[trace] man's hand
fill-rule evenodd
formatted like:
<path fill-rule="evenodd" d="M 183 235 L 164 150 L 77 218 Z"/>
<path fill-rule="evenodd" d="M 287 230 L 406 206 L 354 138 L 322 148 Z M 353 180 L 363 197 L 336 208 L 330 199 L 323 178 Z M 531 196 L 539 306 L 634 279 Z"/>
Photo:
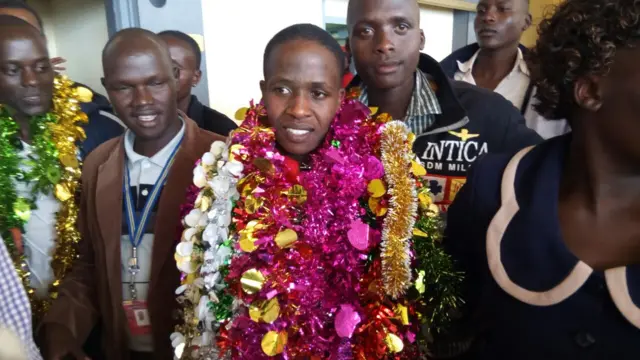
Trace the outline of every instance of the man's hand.
<path fill-rule="evenodd" d="M 66 69 L 66 67 L 60 65 L 66 63 L 66 59 L 65 59 L 61 57 L 56 57 L 51 59 L 50 60 L 50 61 L 53 67 L 54 71 L 58 72 L 65 71 Z"/>
<path fill-rule="evenodd" d="M 69 359 L 82 360 L 91 360 L 83 351 L 81 346 L 68 329 L 60 325 L 54 324 L 46 325 L 45 332 L 45 359 L 50 360 L 65 360 Z"/>

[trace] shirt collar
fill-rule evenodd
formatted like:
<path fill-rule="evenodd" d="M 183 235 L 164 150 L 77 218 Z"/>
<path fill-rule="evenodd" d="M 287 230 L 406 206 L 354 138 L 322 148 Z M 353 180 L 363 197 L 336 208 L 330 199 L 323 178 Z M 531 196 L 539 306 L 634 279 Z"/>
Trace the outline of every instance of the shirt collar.
<path fill-rule="evenodd" d="M 459 71 L 466 74 L 472 71 L 473 65 L 475 62 L 480 51 L 481 50 L 477 50 L 471 58 L 465 62 L 462 62 L 458 60 L 455 62 L 457 62 Z"/>
<path fill-rule="evenodd" d="M 517 70 L 518 70 L 529 77 L 529 70 L 523 55 L 522 50 L 518 48 L 517 58 L 513 68 L 511 72 L 512 73 Z M 457 61 L 459 71 L 466 74 L 471 72 L 473 70 L 473 66 L 477 58 L 480 51 L 480 48 L 469 60 L 465 62 Z"/>
<path fill-rule="evenodd" d="M 438 114 L 443 114 L 437 97 L 426 74 L 418 69 L 415 73 L 415 84 L 410 103 L 405 118 L 405 120 L 411 117 Z M 362 86 L 359 100 L 364 104 L 369 105 L 368 98 L 368 92 L 366 86 Z"/>
<path fill-rule="evenodd" d="M 514 69 L 517 68 L 523 73 L 528 76 L 530 75 L 528 67 L 523 54 L 520 48 L 518 48 L 518 55 Z"/>
<path fill-rule="evenodd" d="M 171 141 L 158 152 L 150 158 L 139 154 L 133 150 L 133 146 L 135 138 L 135 134 L 128 128 L 125 134 L 124 141 L 125 153 L 129 164 L 134 164 L 140 161 L 147 159 L 151 162 L 163 168 L 168 161 L 173 149 L 177 146 L 184 135 L 185 131 L 185 123 L 183 119 L 180 119 L 182 123 L 181 130 L 173 137 Z"/>

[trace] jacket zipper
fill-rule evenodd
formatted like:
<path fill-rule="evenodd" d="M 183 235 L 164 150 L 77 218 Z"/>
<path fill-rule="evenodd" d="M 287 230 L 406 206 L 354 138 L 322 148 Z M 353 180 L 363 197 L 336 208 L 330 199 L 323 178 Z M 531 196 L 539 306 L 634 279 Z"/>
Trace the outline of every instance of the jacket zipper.
<path fill-rule="evenodd" d="M 425 136 L 441 133 L 447 132 L 449 131 L 458 129 L 469 123 L 469 119 L 468 116 L 466 116 L 460 120 L 459 121 L 447 126 L 435 129 L 422 134 L 416 137 L 416 139 Z"/>

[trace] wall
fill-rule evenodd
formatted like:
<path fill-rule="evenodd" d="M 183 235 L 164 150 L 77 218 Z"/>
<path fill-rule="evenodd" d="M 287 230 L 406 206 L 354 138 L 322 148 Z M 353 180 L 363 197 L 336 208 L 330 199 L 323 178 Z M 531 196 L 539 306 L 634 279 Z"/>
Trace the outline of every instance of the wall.
<path fill-rule="evenodd" d="M 161 8 L 155 6 L 148 0 L 137 0 L 138 13 L 139 17 L 139 26 L 146 29 L 156 32 L 167 30 L 178 30 L 191 35 L 202 43 L 203 25 L 203 17 L 200 13 L 203 11 L 202 2 L 201 0 L 167 0 Z M 205 105 L 209 105 L 208 79 L 207 58 L 209 55 L 206 47 L 202 45 L 202 65 L 201 63 L 202 77 L 201 81 L 196 87 L 192 89 L 192 94 L 196 95 Z M 219 0 L 203 0 L 205 2 L 219 2 Z M 205 13 L 204 18 L 208 18 Z"/>
<path fill-rule="evenodd" d="M 44 24 L 45 36 L 46 34 L 48 45 L 48 49 L 51 57 L 57 57 L 57 51 L 55 35 L 53 15 L 52 8 L 50 0 L 29 0 L 29 5 L 33 7 L 38 13 L 42 19 Z"/>
<path fill-rule="evenodd" d="M 108 39 L 105 8 L 103 0 L 30 0 L 29 4 L 33 6 L 43 19 L 51 57 L 61 56 L 68 61 L 64 65 L 67 69 L 65 73 L 72 79 L 88 86 L 99 92 L 104 93 L 104 89 L 99 81 L 102 75 L 101 56 L 102 48 Z"/>
<path fill-rule="evenodd" d="M 101 55 L 102 49 L 108 40 L 105 6 L 103 0 L 50 0 L 54 16 L 54 26 L 57 55 L 67 59 L 66 67 L 69 77 L 92 88 L 96 91 L 104 93 L 104 89 L 99 81 L 102 75 Z"/>
<path fill-rule="evenodd" d="M 208 71 L 210 103 L 212 107 L 233 118 L 236 110 L 247 105 L 250 99 L 260 100 L 259 82 L 262 78 L 262 60 L 264 48 L 272 36 L 285 27 L 297 23 L 310 23 L 323 27 L 325 21 L 334 22 L 341 21 L 346 22 L 348 0 L 249 0 L 215 1 L 202 1 L 204 24 L 205 49 L 221 49 L 219 55 L 207 57 L 206 64 Z M 453 11 L 432 7 L 420 6 L 421 26 L 425 33 L 426 43 L 424 51 L 438 60 L 442 59 L 451 52 L 453 28 Z"/>
<path fill-rule="evenodd" d="M 423 52 L 429 55 L 439 61 L 443 59 L 452 52 L 453 34 L 453 26 L 454 22 L 453 15 L 453 10 L 427 6 L 420 6 L 420 14 L 421 28 L 424 32 L 425 36 L 425 47 Z"/>
<path fill-rule="evenodd" d="M 533 19 L 533 23 L 531 27 L 522 35 L 521 41 L 525 46 L 530 47 L 534 45 L 537 39 L 537 27 L 539 23 L 545 16 L 549 12 L 553 11 L 553 6 L 558 4 L 563 0 L 530 0 L 530 11 L 532 15 Z"/>
<path fill-rule="evenodd" d="M 240 0 L 226 1 L 203 1 L 205 48 L 220 51 L 216 56 L 208 56 L 206 62 L 209 73 L 209 90 L 211 106 L 233 118 L 237 109 L 248 105 L 250 99 L 260 100 L 259 82 L 262 78 L 262 61 L 264 48 L 273 35 L 283 28 L 296 23 L 310 23 L 323 26 L 323 9 L 321 0 Z"/>

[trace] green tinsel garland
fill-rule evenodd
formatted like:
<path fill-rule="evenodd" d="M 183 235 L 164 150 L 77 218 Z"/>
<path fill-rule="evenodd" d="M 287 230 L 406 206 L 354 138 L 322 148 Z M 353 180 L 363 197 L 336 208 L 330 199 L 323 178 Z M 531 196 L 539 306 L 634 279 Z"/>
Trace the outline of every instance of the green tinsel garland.
<path fill-rule="evenodd" d="M 19 154 L 20 139 L 18 135 L 19 127 L 6 107 L 0 106 L 0 160 L 0 222 L 0 232 L 8 249 L 14 258 L 18 256 L 10 230 L 16 228 L 24 233 L 24 226 L 29 219 L 31 210 L 35 208 L 35 203 L 38 195 L 52 191 L 55 184 L 59 183 L 62 172 L 56 147 L 52 141 L 51 130 L 51 125 L 57 123 L 57 119 L 51 112 L 45 115 L 32 117 L 30 121 L 33 155 L 23 161 Z M 17 181 L 28 183 L 31 187 L 30 195 L 27 199 L 17 194 L 15 183 Z M 21 164 L 27 165 L 28 170 L 24 171 L 20 168 Z"/>
<path fill-rule="evenodd" d="M 439 216 L 421 216 L 416 223 L 416 228 L 430 235 L 428 238 L 415 236 L 413 240 L 414 248 L 418 262 L 418 279 L 415 286 L 422 295 L 422 299 L 426 304 L 428 310 L 426 320 L 433 332 L 442 333 L 451 323 L 451 315 L 463 303 L 459 295 L 463 277 L 462 273 L 454 269 L 454 265 L 450 256 L 446 254 L 441 244 L 443 226 L 443 222 Z"/>
<path fill-rule="evenodd" d="M 412 241 L 417 263 L 417 278 L 415 282 L 415 288 L 421 297 L 421 302 L 425 310 L 423 321 L 428 325 L 430 336 L 440 333 L 444 333 L 451 325 L 453 316 L 464 302 L 460 297 L 460 293 L 463 280 L 463 273 L 455 269 L 454 261 L 444 250 L 442 245 L 445 223 L 437 206 L 432 203 L 427 179 L 423 178 L 418 181 L 417 187 L 419 202 L 419 210 L 415 225 Z"/>

